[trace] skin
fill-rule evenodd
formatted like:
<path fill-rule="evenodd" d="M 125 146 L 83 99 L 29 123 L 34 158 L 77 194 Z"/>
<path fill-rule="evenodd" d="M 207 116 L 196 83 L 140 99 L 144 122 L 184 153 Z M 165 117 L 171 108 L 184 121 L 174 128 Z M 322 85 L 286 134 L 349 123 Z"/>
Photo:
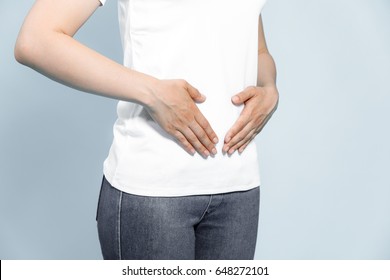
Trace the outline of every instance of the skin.
<path fill-rule="evenodd" d="M 73 37 L 77 31 L 95 11 L 100 5 L 99 0 L 37 0 L 27 16 L 22 26 L 15 45 L 15 57 L 17 61 L 36 70 L 46 76 L 61 83 L 79 90 L 115 99 L 133 102 L 143 105 L 155 121 L 168 133 L 173 136 L 182 147 L 190 154 L 198 153 L 205 157 L 218 153 L 215 146 L 219 139 L 207 120 L 195 104 L 204 102 L 207 98 L 185 80 L 161 80 L 141 72 L 129 69 L 100 54 L 76 41 Z M 242 152 L 249 143 L 261 130 L 276 108 L 278 98 L 278 94 L 275 83 L 276 75 L 274 62 L 267 49 L 260 16 L 259 21 L 259 79 L 256 87 L 249 87 L 231 98 L 234 105 L 244 104 L 244 110 L 231 129 L 227 132 L 224 142 L 223 151 L 231 154 L 236 151 Z"/>
<path fill-rule="evenodd" d="M 279 94 L 276 85 L 276 70 L 275 63 L 267 48 L 263 27 L 261 14 L 259 18 L 258 35 L 258 74 L 257 85 L 248 87 L 246 89 L 232 97 L 232 103 L 236 105 L 244 104 L 244 108 L 236 122 L 226 134 L 224 141 L 223 152 L 231 155 L 236 151 L 242 153 L 247 146 L 263 128 L 277 108 L 279 98 Z"/>

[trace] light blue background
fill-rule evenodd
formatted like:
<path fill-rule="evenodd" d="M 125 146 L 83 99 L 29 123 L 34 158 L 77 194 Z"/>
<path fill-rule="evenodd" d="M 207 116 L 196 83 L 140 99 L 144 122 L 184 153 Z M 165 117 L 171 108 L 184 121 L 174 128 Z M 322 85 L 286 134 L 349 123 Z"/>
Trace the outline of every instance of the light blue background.
<path fill-rule="evenodd" d="M 256 259 L 390 259 L 390 132 L 389 128 L 390 112 L 390 0 L 326 0 L 309 1 L 269 0 L 262 12 L 268 46 L 277 64 L 280 101 L 278 110 L 258 138 L 262 180 L 260 224 Z M 112 140 L 112 126 L 115 120 L 116 101 L 76 91 L 56 83 L 25 67 L 16 63 L 13 57 L 13 46 L 23 19 L 34 1 L 28 0 L 18 1 L 0 0 L 0 252 L 0 259 L 101 259 L 94 217 L 102 173 L 102 165 Z M 76 36 L 82 42 L 117 61 L 121 61 L 121 49 L 116 16 L 116 0 L 110 0 L 104 8 L 100 8 Z"/>

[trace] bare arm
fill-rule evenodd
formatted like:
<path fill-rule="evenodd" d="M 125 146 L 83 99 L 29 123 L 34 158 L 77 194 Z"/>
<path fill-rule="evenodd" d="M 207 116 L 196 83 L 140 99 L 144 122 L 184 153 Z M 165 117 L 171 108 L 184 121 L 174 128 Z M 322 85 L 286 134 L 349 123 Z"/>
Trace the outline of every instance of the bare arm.
<path fill-rule="evenodd" d="M 263 87 L 267 86 L 276 87 L 276 68 L 275 63 L 271 55 L 268 50 L 264 33 L 261 15 L 259 18 L 258 39 L 258 77 L 257 86 Z"/>
<path fill-rule="evenodd" d="M 204 156 L 207 156 L 215 150 L 214 140 L 216 135 L 193 101 L 202 102 L 206 99 L 193 87 L 184 80 L 160 80 L 148 75 L 127 68 L 111 60 L 76 41 L 73 37 L 76 32 L 94 12 L 101 3 L 97 0 L 37 0 L 27 16 L 19 34 L 15 47 L 15 58 L 20 62 L 61 83 L 83 91 L 111 98 L 127 101 L 135 102 L 144 106 L 160 126 L 170 134 L 190 153 L 197 151 Z"/>
<path fill-rule="evenodd" d="M 148 104 L 151 92 L 150 85 L 156 82 L 155 78 L 131 70 L 105 57 L 81 44 L 72 38 L 77 31 L 98 7 L 100 3 L 98 0 L 77 1 L 57 0 L 59 1 L 37 0 L 28 15 L 22 27 L 15 46 L 15 56 L 18 61 L 34 69 L 51 78 L 69 86 L 85 91 L 112 98 L 144 104 Z"/>
<path fill-rule="evenodd" d="M 243 91 L 233 96 L 232 99 L 233 104 L 238 105 L 244 104 L 244 108 L 236 122 L 227 133 L 224 140 L 223 152 L 231 154 L 238 150 L 241 153 L 263 128 L 277 108 L 279 98 L 279 94 L 276 85 L 276 69 L 274 61 L 268 50 L 264 34 L 261 15 L 259 16 L 258 39 L 258 73 L 257 86 L 250 86 Z"/>

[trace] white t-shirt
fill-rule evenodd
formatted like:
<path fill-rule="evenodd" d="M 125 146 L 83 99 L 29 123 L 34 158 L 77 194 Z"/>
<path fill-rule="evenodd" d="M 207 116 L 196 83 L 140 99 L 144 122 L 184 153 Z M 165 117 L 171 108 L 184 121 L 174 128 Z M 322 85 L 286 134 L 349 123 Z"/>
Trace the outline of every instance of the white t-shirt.
<path fill-rule="evenodd" d="M 266 0 L 118 0 L 119 23 L 124 54 L 124 66 L 153 76 L 160 79 L 185 79 L 207 97 L 206 102 L 196 104 L 218 136 L 217 155 L 206 159 L 198 154 L 190 155 L 152 119 L 144 107 L 135 103 L 119 101 L 117 107 L 117 119 L 113 128 L 114 139 L 107 158 L 104 162 L 103 171 L 108 181 L 116 188 L 128 193 L 147 196 L 179 196 L 220 193 L 247 190 L 260 185 L 260 178 L 256 146 L 253 140 L 241 155 L 237 151 L 231 156 L 222 153 L 223 141 L 225 135 L 237 119 L 243 107 L 232 104 L 231 97 L 247 87 L 257 83 L 258 19 Z M 101 0 L 102 4 L 107 0 Z"/>

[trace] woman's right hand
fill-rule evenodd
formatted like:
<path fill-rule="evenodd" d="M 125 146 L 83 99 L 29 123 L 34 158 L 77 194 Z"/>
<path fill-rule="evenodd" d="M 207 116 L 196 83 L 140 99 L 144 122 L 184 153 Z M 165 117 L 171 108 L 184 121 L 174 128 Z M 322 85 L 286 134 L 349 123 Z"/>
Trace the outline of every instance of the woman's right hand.
<path fill-rule="evenodd" d="M 159 80 L 151 76 L 130 69 L 100 54 L 76 41 L 73 37 L 77 31 L 99 6 L 100 2 L 96 0 L 55 0 L 38 0 L 34 5 L 25 20 L 18 37 L 15 47 L 15 58 L 20 62 L 57 81 L 80 90 L 116 99 L 138 103 L 145 106 L 155 121 L 168 133 L 174 137 L 189 153 L 194 154 L 196 150 L 205 157 L 216 152 L 215 147 L 217 136 L 206 119 L 199 110 L 194 101 L 202 102 L 206 99 L 193 87 L 183 80 Z"/>
<path fill-rule="evenodd" d="M 204 102 L 206 97 L 200 93 L 197 89 L 184 80 L 157 80 L 153 87 L 151 99 L 146 108 L 153 119 L 168 133 L 175 138 L 182 147 L 189 153 L 193 155 L 196 151 L 204 157 L 217 154 L 215 145 L 218 141 L 217 135 L 213 130 L 207 120 L 196 105 L 195 102 Z"/>

